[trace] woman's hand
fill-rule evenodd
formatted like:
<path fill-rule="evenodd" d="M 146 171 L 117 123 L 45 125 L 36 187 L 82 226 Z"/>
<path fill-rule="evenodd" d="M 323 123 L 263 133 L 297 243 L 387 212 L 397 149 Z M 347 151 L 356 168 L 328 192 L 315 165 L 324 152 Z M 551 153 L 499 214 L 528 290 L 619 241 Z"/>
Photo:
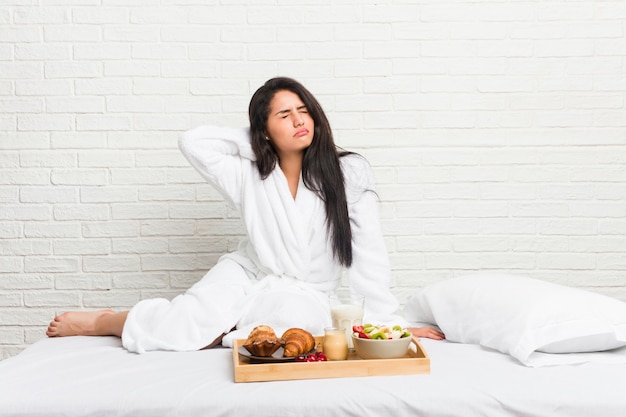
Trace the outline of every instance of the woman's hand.
<path fill-rule="evenodd" d="M 423 337 L 432 339 L 437 340 L 441 340 L 445 339 L 445 335 L 441 332 L 435 329 L 428 327 L 421 327 L 417 328 L 407 328 L 415 337 Z"/>

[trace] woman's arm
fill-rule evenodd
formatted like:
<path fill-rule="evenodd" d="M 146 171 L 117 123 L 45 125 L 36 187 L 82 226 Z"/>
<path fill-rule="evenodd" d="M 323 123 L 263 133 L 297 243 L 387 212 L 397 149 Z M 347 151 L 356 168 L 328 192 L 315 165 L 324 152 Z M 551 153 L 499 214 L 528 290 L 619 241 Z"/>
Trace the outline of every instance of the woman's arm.
<path fill-rule="evenodd" d="M 397 314 L 399 303 L 390 290 L 390 284 L 391 276 L 389 259 L 381 228 L 377 204 L 377 197 L 373 189 L 373 176 L 366 160 L 356 160 L 344 165 L 344 173 L 346 177 L 349 209 L 352 231 L 353 264 L 349 270 L 349 279 L 351 288 L 356 292 L 365 296 L 365 307 L 366 315 L 365 320 L 378 320 L 377 324 L 398 325 L 408 327 L 408 323 L 404 318 Z M 437 330 L 429 327 L 408 328 L 415 337 L 423 337 L 440 340 L 445 338 L 444 334 Z"/>
<path fill-rule="evenodd" d="M 240 204 L 240 191 L 244 173 L 246 168 L 253 164 L 254 156 L 250 143 L 250 136 L 248 127 L 238 129 L 213 126 L 200 126 L 184 133 L 179 141 L 179 147 L 181 151 L 195 169 L 224 196 L 230 205 L 237 208 Z"/>
<path fill-rule="evenodd" d="M 354 155 L 342 157 L 342 163 L 346 186 L 349 214 L 351 223 L 353 260 L 352 266 L 348 270 L 348 276 L 351 289 L 365 296 L 365 321 L 372 320 L 379 324 L 408 326 L 408 322 L 396 313 L 400 305 L 390 290 L 390 284 L 391 276 L 389 259 L 381 228 L 376 195 L 373 188 L 373 176 L 368 162 L 364 158 Z"/>

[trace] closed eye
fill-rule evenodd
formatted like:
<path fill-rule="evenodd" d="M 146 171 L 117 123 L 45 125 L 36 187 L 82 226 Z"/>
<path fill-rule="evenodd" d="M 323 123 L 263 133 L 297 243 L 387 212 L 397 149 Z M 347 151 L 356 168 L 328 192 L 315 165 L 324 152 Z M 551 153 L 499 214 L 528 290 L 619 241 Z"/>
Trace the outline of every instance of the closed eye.
<path fill-rule="evenodd" d="M 275 114 L 283 119 L 287 118 L 291 112 L 291 109 L 285 109 L 283 110 L 279 111 Z M 307 109 L 306 105 L 303 105 L 296 108 L 296 110 L 300 113 L 304 113 L 304 114 L 308 113 L 308 109 Z"/>

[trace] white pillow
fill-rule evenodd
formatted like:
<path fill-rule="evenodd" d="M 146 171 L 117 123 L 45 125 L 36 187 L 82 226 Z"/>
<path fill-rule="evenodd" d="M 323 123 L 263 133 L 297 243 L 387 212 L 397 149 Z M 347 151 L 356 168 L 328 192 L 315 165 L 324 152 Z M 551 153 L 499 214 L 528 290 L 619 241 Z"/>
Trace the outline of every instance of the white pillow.
<path fill-rule="evenodd" d="M 626 346 L 626 303 L 600 294 L 555 284 L 531 278 L 502 274 L 475 274 L 451 279 L 428 286 L 416 292 L 406 303 L 405 314 L 408 321 L 434 324 L 441 328 L 449 341 L 477 344 L 509 354 L 525 365 L 536 366 L 583 362 L 589 360 L 589 355 L 542 355 L 537 352 L 554 353 L 572 353 L 605 351 Z M 626 361 L 626 349 L 619 349 L 622 357 L 619 361 Z"/>

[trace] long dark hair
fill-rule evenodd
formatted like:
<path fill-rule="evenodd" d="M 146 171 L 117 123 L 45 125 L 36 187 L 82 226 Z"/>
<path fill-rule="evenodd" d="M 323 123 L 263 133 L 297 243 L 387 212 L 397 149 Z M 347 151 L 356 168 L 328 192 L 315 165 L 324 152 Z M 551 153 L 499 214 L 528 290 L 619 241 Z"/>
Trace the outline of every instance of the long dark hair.
<path fill-rule="evenodd" d="M 298 95 L 306 107 L 315 124 L 314 135 L 311 145 L 305 150 L 302 171 L 304 185 L 318 195 L 325 204 L 326 216 L 326 226 L 329 233 L 334 256 L 340 264 L 349 267 L 352 263 L 352 235 L 349 218 L 343 173 L 341 169 L 339 158 L 350 152 L 341 151 L 335 144 L 329 122 L 321 106 L 314 96 L 300 83 L 290 78 L 278 77 L 269 80 L 253 94 L 249 106 L 249 115 L 252 147 L 256 157 L 256 164 L 262 178 L 265 179 L 274 170 L 279 159 L 278 154 L 271 143 L 265 137 L 266 128 L 270 110 L 270 103 L 277 92 L 286 90 Z"/>

